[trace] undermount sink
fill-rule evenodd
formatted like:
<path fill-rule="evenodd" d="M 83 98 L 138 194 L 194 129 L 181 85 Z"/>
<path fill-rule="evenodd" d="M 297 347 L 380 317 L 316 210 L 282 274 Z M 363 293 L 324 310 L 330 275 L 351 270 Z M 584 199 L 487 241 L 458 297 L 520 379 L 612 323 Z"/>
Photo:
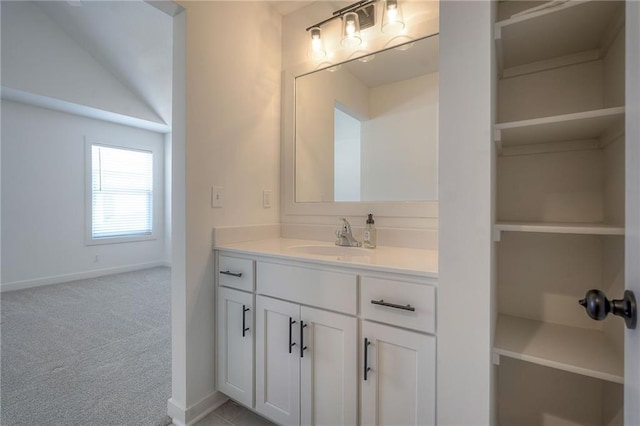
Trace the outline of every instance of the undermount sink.
<path fill-rule="evenodd" d="M 369 257 L 371 254 L 371 250 L 355 247 L 336 246 L 320 245 L 303 245 L 299 246 L 294 246 L 290 248 L 293 251 L 298 253 L 305 254 L 328 256 L 350 257 L 357 256 L 365 256 Z"/>

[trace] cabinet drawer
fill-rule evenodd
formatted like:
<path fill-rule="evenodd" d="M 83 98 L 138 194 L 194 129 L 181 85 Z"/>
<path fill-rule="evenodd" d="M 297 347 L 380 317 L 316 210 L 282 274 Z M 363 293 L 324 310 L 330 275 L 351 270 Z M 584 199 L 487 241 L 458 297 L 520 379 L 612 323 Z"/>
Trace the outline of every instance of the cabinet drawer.
<path fill-rule="evenodd" d="M 353 274 L 261 262 L 257 262 L 257 289 L 258 293 L 325 309 L 356 315 L 357 307 L 357 276 Z"/>
<path fill-rule="evenodd" d="M 231 287 L 247 291 L 254 291 L 254 276 L 253 261 L 251 260 L 232 257 L 220 254 L 218 266 L 219 285 L 224 286 Z"/>
<path fill-rule="evenodd" d="M 430 333 L 435 333 L 435 288 L 431 286 L 370 277 L 361 277 L 361 284 L 360 308 L 362 317 L 373 320 Z"/>

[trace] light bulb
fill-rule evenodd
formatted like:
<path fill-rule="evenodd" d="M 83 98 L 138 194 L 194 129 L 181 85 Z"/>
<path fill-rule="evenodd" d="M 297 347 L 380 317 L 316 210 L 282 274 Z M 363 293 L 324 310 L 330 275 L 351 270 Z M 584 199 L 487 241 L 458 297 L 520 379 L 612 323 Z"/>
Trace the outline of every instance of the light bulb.
<path fill-rule="evenodd" d="M 346 33 L 351 36 L 354 34 L 355 30 L 355 24 L 353 20 L 347 20 L 346 25 L 345 23 L 346 29 Z"/>
<path fill-rule="evenodd" d="M 389 5 L 388 10 L 387 8 L 388 22 L 391 23 L 396 23 L 397 13 L 396 5 Z"/>

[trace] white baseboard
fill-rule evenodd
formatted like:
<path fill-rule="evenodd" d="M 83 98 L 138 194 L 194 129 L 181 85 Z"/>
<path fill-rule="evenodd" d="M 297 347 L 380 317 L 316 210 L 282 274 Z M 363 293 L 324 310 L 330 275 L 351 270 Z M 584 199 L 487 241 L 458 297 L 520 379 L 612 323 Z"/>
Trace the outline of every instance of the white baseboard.
<path fill-rule="evenodd" d="M 28 280 L 19 281 L 4 283 L 0 284 L 0 292 L 4 292 L 24 289 L 79 280 L 94 278 L 102 276 L 139 270 L 162 266 L 171 266 L 169 262 L 163 261 L 149 262 L 95 270 L 47 277 Z"/>
<path fill-rule="evenodd" d="M 172 418 L 172 423 L 176 426 L 186 426 L 186 412 L 187 412 L 186 408 L 182 406 L 178 403 L 172 398 L 170 398 L 167 403 L 167 412 L 168 416 Z"/>
<path fill-rule="evenodd" d="M 179 404 L 172 398 L 168 400 L 168 414 L 172 419 L 174 426 L 191 426 L 198 422 L 201 419 L 205 417 L 227 401 L 229 398 L 225 395 L 217 391 L 215 391 L 187 409 Z"/>

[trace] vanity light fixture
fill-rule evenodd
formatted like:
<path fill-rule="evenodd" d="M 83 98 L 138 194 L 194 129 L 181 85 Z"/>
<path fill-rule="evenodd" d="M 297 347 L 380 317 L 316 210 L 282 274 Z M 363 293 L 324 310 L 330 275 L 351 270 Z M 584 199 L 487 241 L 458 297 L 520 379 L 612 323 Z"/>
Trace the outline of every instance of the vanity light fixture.
<path fill-rule="evenodd" d="M 405 27 L 405 24 L 403 18 L 402 11 L 399 4 L 398 5 L 398 0 L 385 0 L 382 22 L 381 27 L 381 32 L 389 34 L 400 34 Z"/>
<path fill-rule="evenodd" d="M 375 25 L 375 3 L 379 0 L 362 0 L 334 12 L 331 17 L 307 28 L 306 31 L 310 33 L 311 41 L 310 56 L 314 59 L 321 59 L 328 55 L 324 47 L 322 37 L 321 26 L 329 22 L 339 18 L 342 20 L 341 44 L 349 48 L 354 48 L 358 46 L 362 43 L 361 31 Z M 381 29 L 383 33 L 394 34 L 400 33 L 405 27 L 399 0 L 382 0 L 384 4 Z"/>

